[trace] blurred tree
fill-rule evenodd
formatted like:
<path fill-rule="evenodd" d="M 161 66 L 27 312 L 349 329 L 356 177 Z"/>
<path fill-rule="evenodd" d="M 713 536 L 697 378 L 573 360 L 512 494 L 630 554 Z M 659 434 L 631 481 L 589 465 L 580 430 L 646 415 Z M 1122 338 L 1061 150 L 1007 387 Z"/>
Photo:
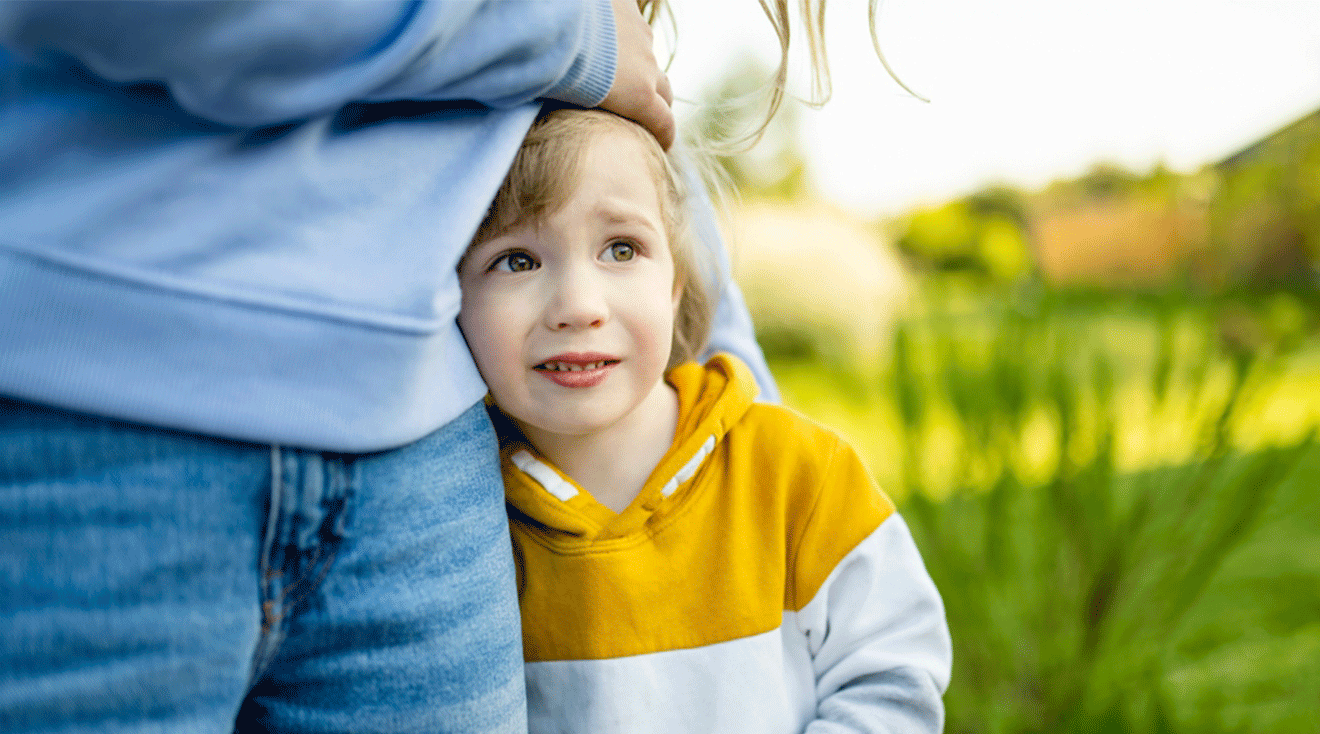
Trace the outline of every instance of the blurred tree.
<path fill-rule="evenodd" d="M 1089 199 L 1111 199 L 1123 197 L 1132 193 L 1138 189 L 1142 181 L 1139 176 L 1119 166 L 1102 162 L 1094 167 L 1077 181 L 1077 185 Z"/>
<path fill-rule="evenodd" d="M 1033 273 L 1035 268 L 1026 233 L 1028 218 L 1021 194 L 1007 187 L 995 186 L 931 209 L 921 210 L 911 215 L 898 239 L 898 246 L 905 255 L 928 269 L 965 272 L 982 276 L 994 282 L 1011 282 Z"/>
<path fill-rule="evenodd" d="M 1210 203 L 1211 240 L 1222 262 L 1221 277 L 1228 285 L 1263 285 L 1314 286 L 1315 268 L 1320 262 L 1320 111 L 1295 122 L 1214 165 L 1221 180 Z"/>

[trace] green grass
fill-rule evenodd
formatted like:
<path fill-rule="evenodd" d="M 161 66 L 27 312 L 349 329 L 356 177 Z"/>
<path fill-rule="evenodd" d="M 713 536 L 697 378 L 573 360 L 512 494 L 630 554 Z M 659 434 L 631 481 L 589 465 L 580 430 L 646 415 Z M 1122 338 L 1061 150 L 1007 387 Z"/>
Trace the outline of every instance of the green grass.
<path fill-rule="evenodd" d="M 1175 641 L 1166 685 L 1190 731 L 1320 732 L 1320 611 L 1320 503 L 1315 492 L 1320 473 L 1320 449 L 1309 448 L 1290 477 L 1279 486 L 1255 527 L 1229 556 L 1207 586 L 1203 601 L 1191 610 L 1182 634 Z"/>
<path fill-rule="evenodd" d="M 886 365 L 870 370 L 797 361 L 772 364 L 789 404 L 838 429 L 858 446 L 883 484 L 897 497 L 945 600 L 955 644 L 955 672 L 947 698 L 949 732 L 1320 732 L 1320 500 L 1320 450 L 1309 438 L 1320 419 L 1320 349 L 1307 334 L 1308 321 L 1277 299 L 1256 302 L 1062 296 L 1040 293 L 979 300 L 938 283 L 927 292 L 926 307 L 898 326 Z M 1271 326 L 1284 311 L 1284 330 Z"/>

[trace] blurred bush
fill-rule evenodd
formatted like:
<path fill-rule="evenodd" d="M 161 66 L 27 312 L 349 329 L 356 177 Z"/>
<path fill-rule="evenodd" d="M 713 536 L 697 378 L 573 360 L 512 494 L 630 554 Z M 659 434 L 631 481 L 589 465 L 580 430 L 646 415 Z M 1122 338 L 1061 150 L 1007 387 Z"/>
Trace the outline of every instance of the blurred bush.
<path fill-rule="evenodd" d="M 991 312 L 987 341 L 935 314 L 899 330 L 889 378 L 901 424 L 906 502 L 903 508 L 947 604 L 958 670 L 948 696 L 950 732 L 1129 732 L 1233 730 L 1229 702 L 1246 698 L 1246 690 L 1196 690 L 1177 674 L 1227 641 L 1206 642 L 1226 631 L 1212 622 L 1229 607 L 1224 597 L 1206 593 L 1229 559 L 1248 541 L 1284 486 L 1308 493 L 1316 476 L 1298 477 L 1297 467 L 1311 447 L 1306 421 L 1281 435 L 1254 435 L 1252 398 L 1273 389 L 1283 353 L 1247 348 L 1221 331 L 1226 318 L 1268 322 L 1266 310 L 1225 304 L 1067 302 L 1050 294 Z M 947 452 L 929 444 L 947 439 L 927 430 L 936 403 L 947 406 L 960 438 L 953 474 L 933 483 L 927 476 L 928 456 Z M 1251 731 L 1306 731 L 1314 704 L 1271 696 L 1272 716 L 1253 711 Z M 1258 664 L 1250 685 L 1282 685 L 1281 694 L 1314 674 L 1305 665 Z M 1296 614 L 1315 594 L 1279 595 L 1274 602 Z M 1299 638 L 1312 647 L 1320 638 L 1320 627 L 1312 618 Z M 1194 655 L 1184 650 L 1199 636 L 1203 648 Z M 1263 538 L 1267 546 L 1291 540 Z"/>
<path fill-rule="evenodd" d="M 762 348 L 771 356 L 858 366 L 874 363 L 908 294 L 908 275 L 880 238 L 878 231 L 863 220 L 831 207 L 800 202 L 761 200 L 745 203 L 731 214 L 729 231 L 735 271 L 755 320 Z"/>
<path fill-rule="evenodd" d="M 1106 165 L 1032 193 L 997 186 L 872 227 L 874 236 L 810 235 L 780 223 L 734 242 L 736 250 L 762 247 L 775 233 L 794 233 L 757 265 L 738 274 L 786 403 L 842 432 L 863 454 L 880 483 L 897 498 L 946 602 L 955 648 L 946 730 L 955 734 L 1041 732 L 1320 732 L 1320 500 L 1320 450 L 1311 437 L 1320 420 L 1320 119 L 1320 112 L 1195 173 L 1133 172 Z M 788 116 L 755 156 L 722 156 L 720 164 L 748 201 L 732 217 L 757 209 L 790 216 L 809 209 L 810 180 Z M 767 74 L 746 66 L 713 95 L 720 101 L 748 99 Z M 740 117 L 716 103 L 697 121 L 707 132 L 736 137 Z M 874 277 L 891 245 L 904 260 L 896 276 Z M 863 258 L 859 246 L 884 252 Z"/>
<path fill-rule="evenodd" d="M 991 292 L 974 279 L 945 275 L 924 281 L 920 306 L 894 332 L 888 365 L 868 376 L 828 366 L 775 365 L 789 403 L 839 428 L 865 451 L 875 470 L 897 497 L 946 603 L 955 643 L 955 673 L 947 698 L 949 732 L 1144 732 L 1313 731 L 1320 686 L 1320 656 L 1279 655 L 1280 650 L 1320 652 L 1320 553 L 1298 558 L 1293 550 L 1320 551 L 1320 506 L 1314 495 L 1320 460 L 1309 435 L 1320 420 L 1320 345 L 1307 332 L 1309 305 L 1286 293 L 1258 299 L 1049 291 L 1038 286 Z M 1284 417 L 1267 418 L 1282 404 Z"/>
<path fill-rule="evenodd" d="M 1217 164 L 1218 186 L 1210 206 L 1212 245 L 1223 265 L 1220 277 L 1229 283 L 1260 282 L 1275 284 L 1293 284 L 1313 281 L 1315 265 L 1320 264 L 1320 111 L 1304 118 L 1251 145 Z"/>
<path fill-rule="evenodd" d="M 975 274 L 995 282 L 1012 282 L 1032 273 L 1035 263 L 1030 251 L 1026 232 L 1028 221 L 1022 196 L 1011 189 L 995 187 L 938 207 L 917 211 L 908 217 L 897 240 L 898 249 L 918 266 L 943 271 L 959 271 Z"/>
<path fill-rule="evenodd" d="M 914 212 L 897 222 L 897 245 L 918 269 L 977 273 L 990 281 L 1009 282 L 1036 271 L 1056 287 L 1081 285 L 1148 289 L 1186 285 L 1217 292 L 1247 289 L 1314 288 L 1320 258 L 1320 115 L 1317 111 L 1223 159 L 1185 175 L 1158 166 L 1143 175 L 1102 163 L 1077 179 L 1060 181 L 1033 193 L 997 186 L 938 206 Z"/>

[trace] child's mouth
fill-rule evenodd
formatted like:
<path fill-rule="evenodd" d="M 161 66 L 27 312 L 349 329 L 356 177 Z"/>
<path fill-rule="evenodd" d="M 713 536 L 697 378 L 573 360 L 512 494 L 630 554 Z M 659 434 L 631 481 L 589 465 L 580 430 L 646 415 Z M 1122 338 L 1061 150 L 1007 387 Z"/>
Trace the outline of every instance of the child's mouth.
<path fill-rule="evenodd" d="M 551 359 L 534 366 L 533 370 L 560 386 L 571 388 L 581 388 L 592 387 L 604 381 L 613 367 L 620 362 L 616 359 L 568 360 Z"/>
<path fill-rule="evenodd" d="M 598 369 L 607 365 L 617 363 L 617 360 L 600 360 L 586 363 L 574 362 L 549 361 L 536 365 L 534 369 L 545 371 L 555 371 L 559 372 L 578 371 L 585 371 Z"/>

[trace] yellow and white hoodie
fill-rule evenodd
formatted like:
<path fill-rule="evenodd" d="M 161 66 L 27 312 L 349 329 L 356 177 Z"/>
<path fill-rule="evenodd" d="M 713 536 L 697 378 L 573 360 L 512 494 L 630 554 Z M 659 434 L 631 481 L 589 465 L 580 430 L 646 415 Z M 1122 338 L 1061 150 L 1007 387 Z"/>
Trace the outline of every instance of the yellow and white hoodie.
<path fill-rule="evenodd" d="M 557 732 L 786 732 L 939 732 L 944 718 L 941 697 L 950 677 L 951 649 L 942 603 L 905 525 L 867 473 L 854 451 L 835 435 L 783 407 L 752 403 L 756 388 L 745 366 L 722 354 L 707 364 L 678 366 L 666 377 L 679 393 L 680 411 L 675 441 L 633 503 L 621 513 L 610 511 L 546 461 L 518 436 L 506 437 L 502 450 L 513 541 L 518 564 L 531 733 Z"/>

